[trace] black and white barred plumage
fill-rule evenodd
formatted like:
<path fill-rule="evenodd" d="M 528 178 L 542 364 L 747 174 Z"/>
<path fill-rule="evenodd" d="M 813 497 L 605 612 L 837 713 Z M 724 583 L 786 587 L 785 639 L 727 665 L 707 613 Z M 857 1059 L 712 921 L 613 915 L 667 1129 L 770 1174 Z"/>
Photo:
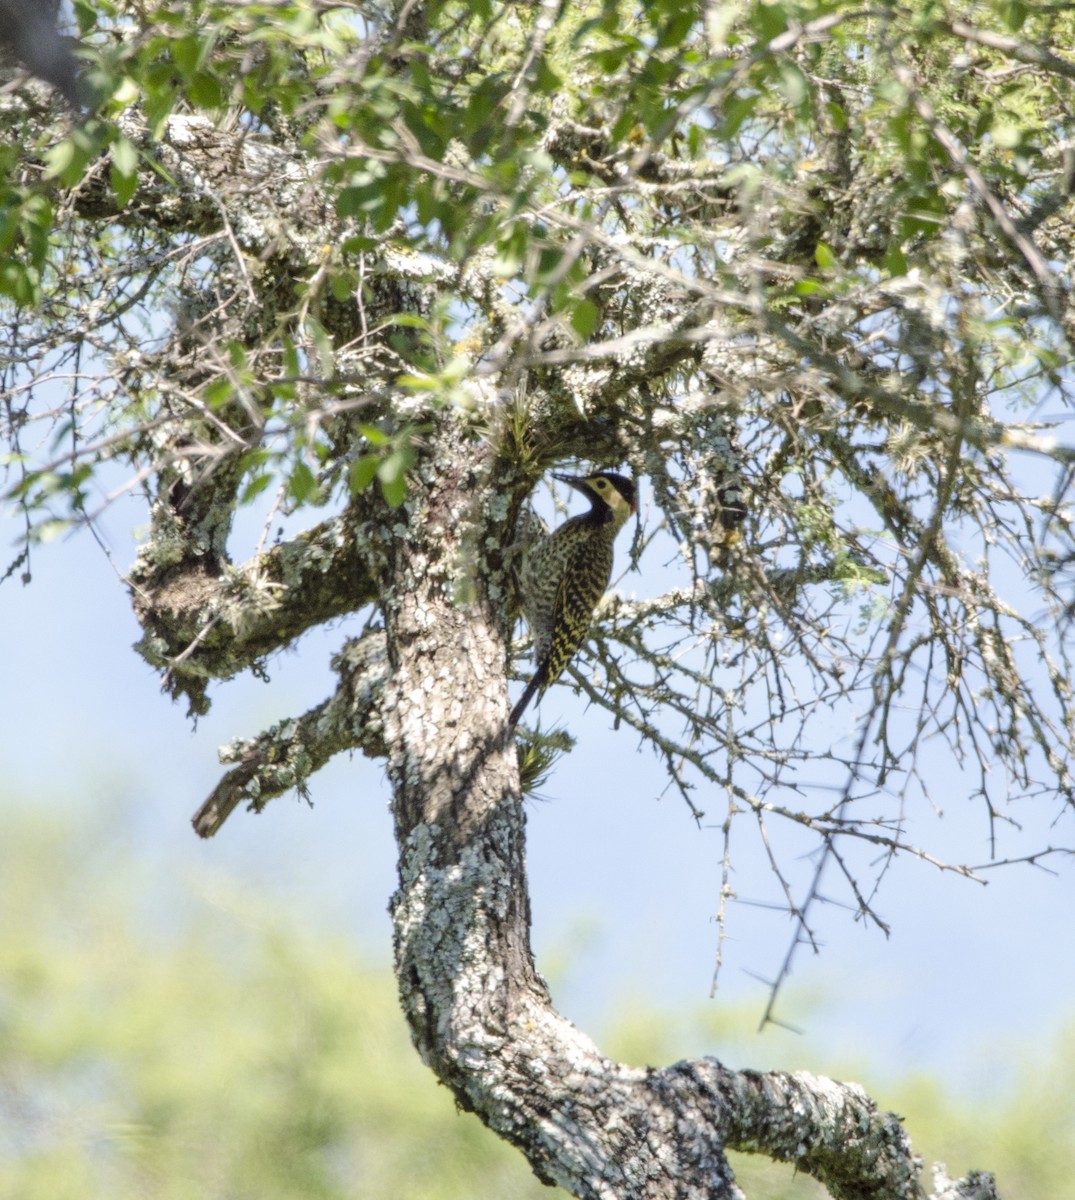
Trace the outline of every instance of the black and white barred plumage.
<path fill-rule="evenodd" d="M 630 479 L 614 472 L 602 471 L 586 476 L 554 476 L 585 495 L 592 502 L 589 512 L 570 518 L 552 533 L 538 539 L 527 552 L 520 574 L 522 604 L 534 642 L 535 672 L 511 714 L 510 725 L 514 727 L 531 699 L 557 679 L 587 636 L 595 609 L 611 580 L 614 538 L 636 508 L 636 487 Z"/>

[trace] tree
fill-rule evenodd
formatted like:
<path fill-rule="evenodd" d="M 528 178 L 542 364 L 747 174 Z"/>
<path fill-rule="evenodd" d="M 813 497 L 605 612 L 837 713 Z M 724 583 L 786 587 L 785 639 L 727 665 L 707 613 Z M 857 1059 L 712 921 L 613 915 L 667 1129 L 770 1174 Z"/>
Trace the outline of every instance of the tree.
<path fill-rule="evenodd" d="M 801 943 L 809 940 L 826 870 L 864 920 L 891 859 L 908 853 L 967 874 L 907 834 L 907 810 L 929 799 L 928 737 L 940 738 L 996 834 L 991 864 L 1060 854 L 1061 845 L 1019 846 L 1007 802 L 1027 798 L 1072 816 L 1070 450 L 1037 411 L 1066 405 L 1072 216 L 1068 125 L 1071 15 L 1022 5 L 864 9 L 841 5 L 524 4 L 76 4 L 85 82 L 97 106 L 72 127 L 33 82 L 7 94 L 2 275 L 11 335 L 4 384 L 11 498 L 26 512 L 27 546 L 8 572 L 29 577 L 34 542 L 132 489 L 145 494 L 151 524 L 128 580 L 145 658 L 194 715 L 207 711 L 210 682 L 253 670 L 316 624 L 365 611 L 366 631 L 340 647 L 337 691 L 317 708 L 229 748 L 230 770 L 195 818 L 206 837 L 236 808 L 299 787 L 334 754 L 353 749 L 386 760 L 399 848 L 394 950 L 402 1004 L 418 1051 L 462 1105 L 523 1151 L 537 1175 L 582 1197 L 736 1196 L 725 1146 L 794 1162 L 839 1197 L 919 1195 L 918 1166 L 899 1124 L 854 1086 L 802 1075 L 728 1071 L 710 1058 L 642 1071 L 611 1061 L 554 1010 L 530 954 L 520 767 L 529 778 L 571 739 L 507 734 L 518 519 L 548 468 L 578 459 L 637 472 L 652 496 L 630 556 L 647 565 L 673 545 L 680 565 L 660 594 L 634 604 L 610 596 L 570 682 L 655 751 L 691 809 L 701 793 L 725 806 L 725 894 L 731 892 L 734 842 L 752 828 L 767 844 Z M 818 846 L 813 883 L 796 893 L 771 831 L 786 823 Z M 236 515 L 259 500 L 268 511 L 260 540 L 239 545 Z M 987 1176 L 935 1181 L 935 1196 L 993 1195 Z"/>

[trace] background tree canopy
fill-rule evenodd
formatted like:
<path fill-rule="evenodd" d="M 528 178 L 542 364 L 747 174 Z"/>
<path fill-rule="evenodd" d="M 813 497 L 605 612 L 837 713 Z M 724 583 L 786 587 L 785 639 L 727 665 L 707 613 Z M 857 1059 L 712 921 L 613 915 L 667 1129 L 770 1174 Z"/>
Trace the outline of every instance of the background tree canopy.
<path fill-rule="evenodd" d="M 609 597 L 572 683 L 666 764 L 670 788 L 725 827 L 722 898 L 734 893 L 736 845 L 760 838 L 796 927 L 794 944 L 813 940 L 812 910 L 823 895 L 880 924 L 872 899 L 893 857 L 908 853 L 960 872 L 1065 853 L 1065 840 L 1025 843 L 1012 804 L 1048 805 L 1062 830 L 1072 817 L 1072 451 L 1062 435 L 1070 384 L 1072 14 L 1047 5 L 539 4 L 75 4 L 84 86 L 95 106 L 72 125 L 39 85 L 19 79 L 5 91 L 0 282 L 9 332 L 3 379 L 9 498 L 25 513 L 26 545 L 7 573 L 29 577 L 34 544 L 131 492 L 145 495 L 150 526 L 127 583 L 143 633 L 138 650 L 196 715 L 208 710 L 210 682 L 254 670 L 313 626 L 364 611 L 365 632 L 340 646 L 337 692 L 315 708 L 228 748 L 229 771 L 196 817 L 207 836 L 243 801 L 260 807 L 345 749 L 387 759 L 401 859 L 394 913 L 400 992 L 418 1049 L 461 1101 L 526 1152 L 537 1173 L 583 1195 L 672 1195 L 683 1178 L 734 1195 L 720 1142 L 794 1160 L 838 1195 L 913 1195 L 903 1134 L 846 1091 L 832 1110 L 798 1077 L 768 1077 L 765 1105 L 752 1104 L 752 1082 L 704 1061 L 641 1079 L 559 1026 L 529 956 L 518 764 L 504 733 L 513 618 L 512 555 L 518 516 L 547 469 L 581 459 L 638 473 L 648 502 L 629 554 L 648 586 L 641 601 Z M 991 838 L 990 863 L 943 858 L 908 832 L 910 816 L 929 804 L 936 754 L 959 764 Z M 808 833 L 817 851 L 805 880 L 786 858 L 785 828 Z M 522 738 L 528 778 L 571 739 Z M 799 1111 L 803 1087 L 823 1114 L 808 1131 L 775 1115 Z M 680 1116 L 698 1108 L 712 1139 L 684 1137 Z M 847 1129 L 866 1123 L 868 1154 L 849 1151 Z M 235 520 L 245 505 L 263 516 L 260 533 Z"/>

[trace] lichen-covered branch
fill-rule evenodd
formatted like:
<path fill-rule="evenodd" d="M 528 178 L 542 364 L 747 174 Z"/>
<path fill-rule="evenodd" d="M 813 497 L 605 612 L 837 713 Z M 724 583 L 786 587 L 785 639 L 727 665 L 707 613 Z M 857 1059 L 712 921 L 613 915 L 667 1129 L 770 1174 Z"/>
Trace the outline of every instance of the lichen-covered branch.
<path fill-rule="evenodd" d="M 221 762 L 239 764 L 226 773 L 193 817 L 194 828 L 201 838 L 214 835 L 237 806 L 246 803 L 251 811 L 260 812 L 269 800 L 292 789 L 305 796 L 308 779 L 337 753 L 358 749 L 371 758 L 385 756 L 381 703 L 387 672 L 384 633 L 373 632 L 347 641 L 332 663 L 340 679 L 333 695 L 298 718 L 282 721 L 253 739 L 240 739 L 221 750 Z"/>
<path fill-rule="evenodd" d="M 172 695 L 188 695 L 193 713 L 206 711 L 206 685 L 213 679 L 228 679 L 295 641 L 305 631 L 334 618 L 360 610 L 377 598 L 357 534 L 360 516 L 355 506 L 345 513 L 268 550 L 244 566 L 221 565 L 214 574 L 202 562 L 170 564 L 160 523 L 131 573 L 132 600 L 145 632 L 136 647 L 145 659 L 162 670 Z"/>

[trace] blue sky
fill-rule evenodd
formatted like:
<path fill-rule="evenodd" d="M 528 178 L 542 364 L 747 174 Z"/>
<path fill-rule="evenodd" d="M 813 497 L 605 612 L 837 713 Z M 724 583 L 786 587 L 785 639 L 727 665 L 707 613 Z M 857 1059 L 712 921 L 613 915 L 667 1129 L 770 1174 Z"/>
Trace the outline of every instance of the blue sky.
<path fill-rule="evenodd" d="M 270 683 L 242 679 L 216 688 L 213 711 L 195 729 L 131 648 L 139 633 L 117 573 L 92 538 L 81 534 L 35 550 L 31 586 L 9 579 L 0 589 L 0 619 L 6 632 L 0 703 L 4 718 L 4 804 L 49 804 L 97 812 L 104 831 L 112 824 L 144 866 L 146 910 L 165 914 L 193 902 L 215 909 L 223 927 L 244 917 L 228 897 L 259 886 L 314 923 L 348 931 L 372 963 L 389 961 L 390 936 L 386 905 L 394 883 L 394 854 L 384 781 L 379 766 L 360 759 L 335 761 L 310 783 L 315 807 L 281 796 L 260 817 L 237 811 L 214 841 L 203 843 L 191 831 L 189 818 L 219 777 L 216 746 L 318 703 L 329 687 L 328 658 L 348 631 L 346 623 L 310 636 L 270 664 Z M 1057 1026 L 1075 1015 L 1074 862 L 1056 858 L 1057 876 L 1024 865 L 990 873 L 985 888 L 909 859 L 896 862 L 877 903 L 893 930 L 889 940 L 834 907 L 821 915 L 822 954 L 801 950 L 777 1014 L 801 1033 L 748 1032 L 735 1047 L 704 1047 L 686 1027 L 675 1057 L 716 1049 L 733 1065 L 797 1067 L 860 1059 L 881 1077 L 912 1070 L 942 1073 L 964 1090 L 987 1085 L 1000 1098 L 1013 1061 L 1025 1052 L 1045 1052 Z M 662 771 L 627 730 L 612 731 L 604 714 L 584 711 L 564 688 L 547 695 L 541 710 L 547 724 L 559 715 L 576 729 L 580 742 L 529 809 L 528 842 L 537 959 L 561 1009 L 599 1040 L 610 1019 L 646 1005 L 678 1012 L 709 1005 L 747 1005 L 755 1025 L 791 935 L 787 916 L 770 908 L 735 902 L 717 999 L 710 999 L 722 841 L 718 823 L 698 829 L 679 800 L 661 799 Z M 914 831 L 974 862 L 989 857 L 981 815 L 961 799 L 965 786 L 940 763 L 936 791 L 948 800 L 943 816 Z M 734 885 L 743 902 L 770 896 L 771 880 L 758 852 L 744 842 L 736 848 Z M 103 521 L 118 568 L 129 566 L 133 552 L 119 510 Z M 1046 843 L 1071 844 L 1063 829 L 1048 830 L 1045 808 L 1020 814 Z M 11 548 L 20 526 L 0 521 L 0 547 Z"/>

